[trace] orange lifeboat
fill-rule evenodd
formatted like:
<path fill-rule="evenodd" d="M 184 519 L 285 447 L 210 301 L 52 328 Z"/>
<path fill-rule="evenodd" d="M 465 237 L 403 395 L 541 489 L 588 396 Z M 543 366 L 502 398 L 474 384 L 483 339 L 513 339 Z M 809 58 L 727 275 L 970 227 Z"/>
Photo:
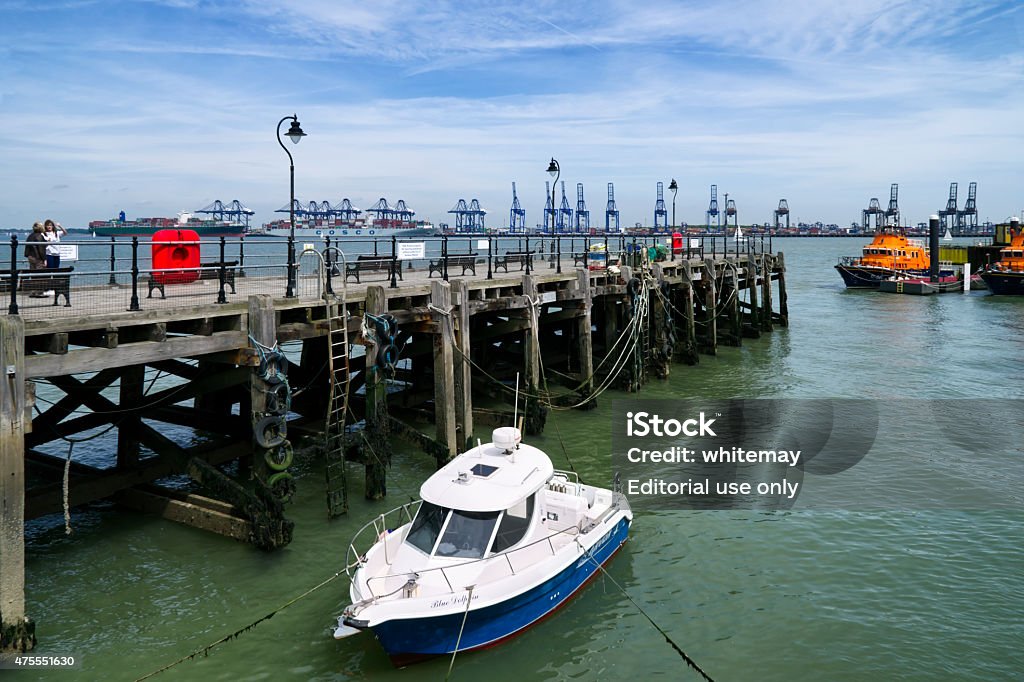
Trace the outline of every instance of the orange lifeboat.
<path fill-rule="evenodd" d="M 979 275 L 994 295 L 1024 295 L 1024 231 L 1023 233 L 1012 236 L 1010 244 L 1000 250 L 1000 260 L 992 265 Z"/>
<path fill-rule="evenodd" d="M 928 274 L 930 263 L 929 252 L 922 240 L 910 239 L 898 228 L 889 227 L 876 234 L 871 243 L 863 247 L 861 257 L 842 257 L 836 267 L 848 288 L 878 288 L 880 282 L 891 277 L 920 277 Z M 952 274 L 951 270 L 940 275 Z"/>

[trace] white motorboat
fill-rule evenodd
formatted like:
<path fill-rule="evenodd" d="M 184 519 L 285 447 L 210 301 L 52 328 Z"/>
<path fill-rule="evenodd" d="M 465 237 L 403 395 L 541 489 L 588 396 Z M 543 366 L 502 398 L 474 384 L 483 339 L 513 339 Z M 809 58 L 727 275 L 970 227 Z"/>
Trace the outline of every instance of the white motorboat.
<path fill-rule="evenodd" d="M 520 431 L 512 426 L 494 429 L 491 441 L 461 454 L 435 473 L 420 487 L 421 501 L 402 506 L 364 526 L 350 544 L 346 564 L 351 571 L 350 604 L 338 620 L 335 637 L 339 639 L 362 630 L 371 630 L 394 662 L 399 665 L 428 657 L 490 646 L 521 631 L 558 608 L 574 595 L 626 541 L 633 515 L 622 493 L 583 484 L 574 473 L 555 470 L 549 457 L 539 449 L 522 443 Z"/>

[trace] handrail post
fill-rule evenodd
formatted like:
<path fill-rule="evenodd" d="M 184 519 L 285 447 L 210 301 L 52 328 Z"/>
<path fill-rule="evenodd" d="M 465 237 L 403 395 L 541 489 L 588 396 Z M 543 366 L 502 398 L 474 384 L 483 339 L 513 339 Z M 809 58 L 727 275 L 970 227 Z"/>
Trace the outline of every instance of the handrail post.
<path fill-rule="evenodd" d="M 138 291 L 138 277 L 139 273 L 138 260 L 138 251 L 139 241 L 137 236 L 132 236 L 132 265 L 131 269 L 132 291 L 130 302 L 129 311 L 136 311 L 140 310 Z"/>
<path fill-rule="evenodd" d="M 11 280 L 11 298 L 9 306 L 9 314 L 13 315 L 18 314 L 18 307 L 16 294 L 18 287 L 18 275 L 17 260 L 18 242 L 17 235 L 11 235 L 11 242 L 10 274 Z"/>
<path fill-rule="evenodd" d="M 556 273 L 560 275 L 562 271 L 561 264 L 561 235 L 556 235 L 556 264 L 557 262 Z"/>
<path fill-rule="evenodd" d="M 225 304 L 228 302 L 226 296 L 225 288 L 226 274 L 225 254 L 226 240 L 224 236 L 219 237 L 219 268 L 218 272 L 219 288 L 216 304 Z"/>
<path fill-rule="evenodd" d="M 245 255 L 244 250 L 244 240 L 245 238 L 243 234 L 239 239 L 239 268 L 237 274 L 238 277 L 245 277 L 246 275 L 244 269 L 244 259 Z"/>
<path fill-rule="evenodd" d="M 532 259 L 530 251 L 530 239 L 528 234 L 525 239 L 526 247 L 526 256 L 525 254 L 526 262 L 526 274 L 530 275 L 531 271 L 531 263 Z"/>
<path fill-rule="evenodd" d="M 397 281 L 397 268 L 400 267 L 397 258 L 397 237 L 392 234 L 391 241 L 391 277 L 390 288 L 398 288 Z"/>
<path fill-rule="evenodd" d="M 115 237 L 112 236 L 110 246 L 110 271 L 108 284 L 113 287 L 117 285 L 115 271 L 116 268 L 115 263 Z"/>
<path fill-rule="evenodd" d="M 583 263 L 584 269 L 589 269 L 589 248 L 590 244 L 589 239 L 589 235 L 584 235 L 583 254 Z"/>
<path fill-rule="evenodd" d="M 449 281 L 448 272 L 448 236 L 443 234 L 442 241 L 442 274 L 444 281 Z"/>
<path fill-rule="evenodd" d="M 487 279 L 489 280 L 493 279 L 492 266 L 493 259 L 492 238 L 491 234 L 487 236 L 488 242 L 488 254 L 487 265 L 488 263 Z"/>

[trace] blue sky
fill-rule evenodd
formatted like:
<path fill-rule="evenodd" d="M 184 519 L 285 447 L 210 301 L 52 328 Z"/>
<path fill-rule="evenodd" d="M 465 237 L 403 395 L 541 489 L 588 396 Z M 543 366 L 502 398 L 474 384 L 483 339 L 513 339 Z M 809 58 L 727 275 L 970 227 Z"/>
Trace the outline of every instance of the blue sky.
<path fill-rule="evenodd" d="M 279 118 L 296 112 L 308 137 L 295 147 L 296 195 L 302 201 L 351 199 L 357 207 L 404 198 L 420 217 L 442 223 L 459 198 L 481 200 L 491 227 L 507 224 L 514 180 L 530 226 L 540 222 L 548 160 L 557 157 L 573 207 L 577 182 L 583 182 L 593 224 L 603 225 L 608 182 L 613 182 L 624 225 L 652 222 L 656 183 L 677 179 L 676 222 L 703 223 L 711 183 L 736 200 L 741 223 L 769 221 L 780 198 L 787 198 L 794 219 L 849 224 L 874 196 L 887 203 L 890 183 L 899 182 L 902 213 L 913 224 L 945 205 L 950 181 L 959 182 L 961 206 L 970 181 L 977 181 L 980 219 L 1000 220 L 1024 210 L 1024 7 L 1018 2 L 992 3 L 927 0 L 648 2 L 449 2 L 314 0 L 166 1 L 0 0 L 0 226 L 21 228 L 48 216 L 75 227 L 125 211 L 129 217 L 168 216 L 218 200 L 241 199 L 263 223 L 288 202 L 288 163 L 275 138 Z"/>

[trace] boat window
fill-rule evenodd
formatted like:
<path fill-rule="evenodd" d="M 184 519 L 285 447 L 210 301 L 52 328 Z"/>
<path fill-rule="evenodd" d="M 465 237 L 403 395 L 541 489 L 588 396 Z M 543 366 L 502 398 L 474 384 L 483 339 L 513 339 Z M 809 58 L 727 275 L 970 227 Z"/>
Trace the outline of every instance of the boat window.
<path fill-rule="evenodd" d="M 534 501 L 534 495 L 531 496 L 505 511 L 504 515 L 498 527 L 491 551 L 497 553 L 505 550 L 519 543 L 525 535 L 529 527 L 533 515 Z"/>
<path fill-rule="evenodd" d="M 499 512 L 473 512 L 454 510 L 437 547 L 436 555 L 443 557 L 469 558 L 474 559 L 483 557 L 498 517 Z"/>
<path fill-rule="evenodd" d="M 449 510 L 425 501 L 424 500 L 414 520 L 411 528 L 406 538 L 407 542 L 429 555 L 432 551 Z"/>

